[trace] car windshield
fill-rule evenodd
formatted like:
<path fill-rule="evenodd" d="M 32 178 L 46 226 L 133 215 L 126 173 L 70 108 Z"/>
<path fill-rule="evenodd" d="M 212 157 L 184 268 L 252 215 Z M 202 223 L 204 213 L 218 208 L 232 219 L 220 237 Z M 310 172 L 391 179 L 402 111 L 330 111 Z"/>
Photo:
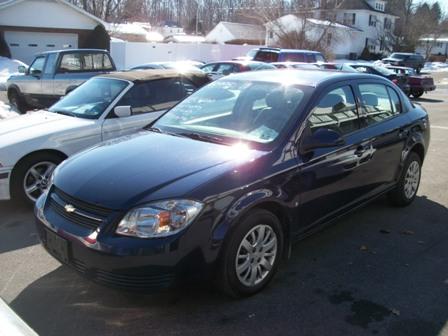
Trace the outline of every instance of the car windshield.
<path fill-rule="evenodd" d="M 279 83 L 238 80 L 220 80 L 209 85 L 198 91 L 170 110 L 152 126 L 160 130 L 188 136 L 192 134 L 211 137 L 224 143 L 233 143 L 237 141 L 247 141 L 259 144 L 266 144 L 275 141 L 298 112 L 300 104 L 304 104 L 310 88 L 286 85 Z"/>
<path fill-rule="evenodd" d="M 115 99 L 129 84 L 127 81 L 107 78 L 92 78 L 50 107 L 49 111 L 52 112 L 69 115 L 82 118 L 93 119 L 98 119 L 107 108 Z"/>
<path fill-rule="evenodd" d="M 374 66 L 374 69 L 382 74 L 386 76 L 388 76 L 395 73 L 391 70 L 384 67 L 378 66 Z"/>
<path fill-rule="evenodd" d="M 409 56 L 405 54 L 396 53 L 392 53 L 394 54 L 391 54 L 390 58 L 400 59 L 402 60 L 407 58 Z"/>

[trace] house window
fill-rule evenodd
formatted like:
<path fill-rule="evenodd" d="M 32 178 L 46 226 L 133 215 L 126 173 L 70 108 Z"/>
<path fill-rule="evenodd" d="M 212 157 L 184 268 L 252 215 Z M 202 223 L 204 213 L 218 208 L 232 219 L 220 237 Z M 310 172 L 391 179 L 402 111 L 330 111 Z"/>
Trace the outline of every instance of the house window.
<path fill-rule="evenodd" d="M 369 26 L 376 27 L 376 23 L 377 19 L 375 15 L 370 15 L 369 18 Z"/>
<path fill-rule="evenodd" d="M 327 34 L 327 38 L 326 42 L 328 46 L 331 44 L 332 36 L 332 34 L 330 33 Z"/>
<path fill-rule="evenodd" d="M 369 39 L 367 37 L 365 40 L 365 47 L 368 47 L 369 43 Z"/>
<path fill-rule="evenodd" d="M 384 11 L 384 4 L 382 3 L 377 2 L 375 5 L 375 9 L 379 10 L 380 11 Z"/>
<path fill-rule="evenodd" d="M 389 30 L 391 29 L 392 25 L 392 20 L 387 18 L 384 18 L 384 29 Z"/>
<path fill-rule="evenodd" d="M 384 46 L 384 41 L 382 40 L 380 40 L 380 51 L 383 51 L 385 49 Z"/>
<path fill-rule="evenodd" d="M 356 19 L 356 14 L 354 13 L 344 13 L 343 23 L 346 25 L 355 25 Z"/>
<path fill-rule="evenodd" d="M 269 31 L 269 38 L 272 39 L 274 38 L 274 32 L 273 31 Z"/>

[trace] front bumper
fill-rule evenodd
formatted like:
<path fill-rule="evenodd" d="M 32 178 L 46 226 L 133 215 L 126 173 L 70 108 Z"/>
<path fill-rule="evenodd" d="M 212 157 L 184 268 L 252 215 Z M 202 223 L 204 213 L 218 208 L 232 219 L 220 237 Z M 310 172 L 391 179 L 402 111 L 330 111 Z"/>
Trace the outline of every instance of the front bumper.
<path fill-rule="evenodd" d="M 50 208 L 46 201 L 46 194 L 36 202 L 35 215 L 38 235 L 44 248 L 55 258 L 74 269 L 82 275 L 91 280 L 101 284 L 124 289 L 142 291 L 170 287 L 187 278 L 203 275 L 209 267 L 205 261 L 202 236 L 195 229 L 193 225 L 185 231 L 173 236 L 153 239 L 143 239 L 116 235 L 113 230 L 102 227 L 94 231 L 90 229 L 68 221 Z M 66 242 L 66 254 L 64 258 L 51 247 L 51 239 L 56 235 Z M 117 214 L 117 218 L 121 218 L 122 214 Z"/>
<path fill-rule="evenodd" d="M 11 173 L 11 169 L 7 168 L 0 168 L 0 200 L 9 200 L 10 198 L 10 185 Z"/>

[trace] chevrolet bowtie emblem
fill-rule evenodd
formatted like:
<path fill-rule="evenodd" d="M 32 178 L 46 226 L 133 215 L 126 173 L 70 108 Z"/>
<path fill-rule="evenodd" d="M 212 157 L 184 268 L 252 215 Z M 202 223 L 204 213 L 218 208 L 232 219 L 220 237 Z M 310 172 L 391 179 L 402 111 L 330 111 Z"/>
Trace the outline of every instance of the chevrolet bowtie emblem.
<path fill-rule="evenodd" d="M 66 204 L 64 207 L 65 211 L 69 213 L 71 213 L 75 212 L 76 208 L 72 205 L 70 204 Z"/>

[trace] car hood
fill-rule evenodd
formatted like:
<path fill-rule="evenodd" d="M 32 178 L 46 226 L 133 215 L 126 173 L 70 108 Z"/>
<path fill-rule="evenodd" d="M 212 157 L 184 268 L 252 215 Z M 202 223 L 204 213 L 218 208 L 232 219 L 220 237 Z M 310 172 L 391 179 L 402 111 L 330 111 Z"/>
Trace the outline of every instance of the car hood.
<path fill-rule="evenodd" d="M 183 137 L 146 131 L 142 131 L 136 134 L 109 141 L 74 156 L 67 160 L 56 170 L 54 181 L 55 186 L 67 194 L 84 202 L 112 209 L 127 209 L 143 202 L 170 197 L 184 197 L 191 190 L 234 168 L 247 162 L 252 162 L 258 157 L 262 156 L 267 153 L 249 149 L 242 146 L 231 146 L 206 142 Z M 170 193 L 163 191 L 170 188 Z"/>
<path fill-rule="evenodd" d="M 18 142 L 22 142 L 30 139 L 48 135 L 54 133 L 79 127 L 95 122 L 89 119 L 76 118 L 64 115 L 58 114 L 43 110 L 29 112 L 26 114 L 0 121 L 0 144 L 4 147 Z"/>

